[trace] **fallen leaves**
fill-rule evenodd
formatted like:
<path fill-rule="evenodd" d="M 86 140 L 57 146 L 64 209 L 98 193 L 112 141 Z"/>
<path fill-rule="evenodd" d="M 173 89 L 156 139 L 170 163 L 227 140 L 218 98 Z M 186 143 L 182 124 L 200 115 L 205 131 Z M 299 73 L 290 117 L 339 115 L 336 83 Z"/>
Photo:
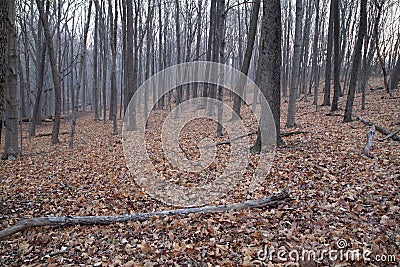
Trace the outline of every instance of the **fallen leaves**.
<path fill-rule="evenodd" d="M 271 210 L 256 209 L 217 214 L 193 214 L 185 217 L 173 216 L 162 218 L 155 217 L 145 222 L 116 223 L 112 225 L 45 228 L 28 230 L 0 242 L 0 265 L 19 266 L 57 266 L 64 265 L 121 266 L 255 266 L 259 251 L 265 247 L 285 250 L 334 248 L 339 239 L 346 240 L 350 248 L 358 249 L 369 248 L 373 254 L 395 255 L 400 259 L 399 249 L 400 243 L 400 199 L 399 190 L 400 182 L 399 143 L 389 140 L 375 143 L 374 159 L 360 157 L 360 150 L 364 145 L 367 127 L 356 121 L 349 124 L 341 124 L 341 117 L 325 116 L 329 109 L 321 108 L 317 113 L 310 104 L 298 102 L 299 112 L 297 122 L 304 134 L 285 137 L 286 146 L 278 148 L 271 172 L 261 187 L 257 189 L 252 197 L 268 195 L 288 186 L 293 201 L 288 205 L 283 205 Z M 90 114 L 78 119 L 75 148 L 69 151 L 67 136 L 62 136 L 63 142 L 58 146 L 49 145 L 49 137 L 34 138 L 31 143 L 24 143 L 24 155 L 18 161 L 2 161 L 0 173 L 0 229 L 4 228 L 25 217 L 80 215 L 117 215 L 171 209 L 151 199 L 138 188 L 125 163 L 120 137 L 111 136 L 112 123 L 93 122 Z M 367 110 L 358 113 L 362 116 L 378 122 L 392 131 L 399 116 L 399 100 L 380 99 L 380 95 L 385 92 L 376 91 L 367 97 Z M 186 183 L 187 177 L 174 177 L 174 170 L 163 163 L 165 159 L 158 152 L 159 146 L 153 146 L 154 163 L 179 183 Z M 302 261 L 300 266 L 363 266 L 364 262 L 332 262 L 325 259 L 317 264 L 313 261 Z M 195 159 L 199 150 L 191 146 L 192 134 L 188 131 L 182 138 L 184 147 Z M 238 188 L 223 201 L 230 203 L 247 198 Z M 263 262 L 265 266 L 284 266 L 285 262 L 275 259 Z M 373 262 L 377 266 L 396 266 L 395 262 Z M 38 127 L 38 133 L 50 131 L 50 125 Z M 214 176 L 219 170 L 215 162 L 210 172 Z M 221 151 L 228 153 L 230 146 L 222 145 Z M 63 123 L 63 132 L 69 129 L 69 123 Z"/>

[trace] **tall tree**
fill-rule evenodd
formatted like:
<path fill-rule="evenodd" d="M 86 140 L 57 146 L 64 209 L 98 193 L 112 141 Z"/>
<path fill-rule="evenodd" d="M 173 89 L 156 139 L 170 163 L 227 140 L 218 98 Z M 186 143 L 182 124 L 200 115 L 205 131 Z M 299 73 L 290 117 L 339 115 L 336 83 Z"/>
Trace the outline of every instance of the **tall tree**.
<path fill-rule="evenodd" d="M 113 15 L 112 1 L 108 0 L 108 11 L 110 19 L 110 33 L 111 55 L 111 83 L 110 106 L 110 118 L 113 122 L 113 135 L 118 135 L 117 120 L 117 90 L 116 59 L 117 53 L 116 49 L 117 43 L 117 33 L 118 11 L 117 0 L 114 0 L 115 7 L 114 8 L 114 13 Z"/>
<path fill-rule="evenodd" d="M 80 58 L 79 72 L 78 83 L 76 93 L 75 101 L 75 105 L 73 108 L 73 115 L 71 123 L 71 127 L 70 138 L 69 148 L 71 149 L 73 148 L 74 136 L 76 124 L 77 115 L 79 108 L 79 103 L 80 89 L 82 86 L 84 75 L 84 69 L 86 58 L 86 53 L 87 47 L 86 49 L 87 38 L 90 22 L 92 5 L 93 1 L 89 1 L 89 4 L 86 23 L 84 29 L 84 33 L 82 45 L 82 50 Z"/>
<path fill-rule="evenodd" d="M 332 0 L 333 4 L 333 41 L 334 47 L 333 45 L 334 53 L 333 63 L 334 65 L 333 71 L 334 81 L 334 95 L 332 101 L 331 111 L 335 111 L 338 110 L 338 103 L 341 90 L 340 87 L 340 17 L 339 0 Z"/>
<path fill-rule="evenodd" d="M 2 157 L 4 159 L 14 159 L 19 155 L 18 138 L 18 94 L 17 83 L 18 63 L 17 40 L 17 31 L 15 23 L 16 11 L 15 0 L 9 0 L 6 4 L 8 7 L 8 47 L 8 64 L 6 84 L 5 119 L 5 140 L 4 153 Z"/>
<path fill-rule="evenodd" d="M 254 44 L 255 38 L 257 31 L 257 25 L 258 19 L 261 0 L 256 0 L 253 4 L 253 6 L 250 21 L 249 31 L 248 33 L 246 50 L 241 68 L 241 71 L 244 75 L 248 75 L 251 60 L 254 48 Z M 239 96 L 235 95 L 234 99 L 233 108 L 233 112 L 240 116 L 240 110 L 242 101 Z M 236 86 L 236 92 L 243 92 L 245 79 L 240 79 L 239 83 Z"/>
<path fill-rule="evenodd" d="M 224 65 L 225 55 L 225 42 L 224 38 L 225 32 L 225 0 L 218 0 L 218 14 L 219 18 L 218 23 L 218 28 L 216 37 L 218 46 L 219 56 L 218 62 Z M 217 136 L 222 136 L 223 134 L 222 122 L 223 110 L 223 103 L 222 105 L 223 97 L 223 91 L 224 89 L 222 85 L 218 86 L 218 92 L 217 96 L 218 102 L 217 121 Z M 220 84 L 224 84 L 224 67 L 221 66 L 219 76 Z"/>
<path fill-rule="evenodd" d="M 126 82 L 127 82 L 126 86 L 125 109 L 127 109 L 129 103 L 135 92 L 136 88 L 134 73 L 134 43 L 133 20 L 133 5 L 132 0 L 126 0 L 127 24 L 127 35 L 126 39 L 127 43 L 126 60 L 126 76 L 127 74 Z M 132 130 L 136 129 L 136 112 L 134 102 L 129 106 L 129 110 L 126 110 L 126 115 L 128 115 L 126 122 L 127 122 L 127 130 Z"/>
<path fill-rule="evenodd" d="M 302 17 L 303 11 L 302 0 L 296 0 L 296 19 L 295 32 L 294 47 L 293 62 L 290 88 L 289 95 L 288 114 L 286 126 L 290 128 L 291 127 L 295 127 L 295 112 L 296 112 L 295 108 L 297 95 L 298 91 L 299 77 L 299 72 L 301 55 L 302 37 Z"/>
<path fill-rule="evenodd" d="M 316 14 L 315 16 L 313 44 L 313 51 L 312 62 L 314 85 L 314 98 L 313 103 L 316 107 L 317 110 L 318 104 L 318 98 L 319 78 L 318 57 L 319 53 L 318 44 L 320 27 L 319 22 L 320 12 L 319 8 L 320 4 L 320 0 L 315 0 L 315 10 Z"/>
<path fill-rule="evenodd" d="M 348 94 L 345 111 L 344 118 L 344 122 L 348 122 L 352 121 L 352 113 L 355 94 L 357 82 L 357 77 L 361 59 L 363 43 L 367 29 L 367 0 L 361 0 L 360 7 L 360 19 L 359 28 L 356 45 L 355 46 L 354 55 L 351 74 L 349 89 Z"/>
<path fill-rule="evenodd" d="M 282 144 L 283 142 L 280 136 L 280 86 L 281 64 L 282 60 L 281 55 L 281 40 L 282 36 L 281 21 L 281 0 L 263 0 L 263 12 L 261 30 L 261 40 L 257 73 L 258 71 L 258 78 L 257 83 L 262 93 L 266 98 L 271 109 L 274 119 L 278 144 Z M 262 142 L 261 141 L 261 132 L 259 129 L 257 140 L 255 146 L 251 149 L 253 153 L 261 151 Z M 263 108 L 261 112 L 266 112 Z M 266 116 L 262 114 L 261 116 Z"/>
<path fill-rule="evenodd" d="M 8 16 L 8 0 L 0 0 L 0 139 L 1 137 L 2 122 L 4 109 L 3 103 L 4 105 L 5 85 L 6 81 L 7 59 L 8 45 L 7 41 L 8 33 L 8 26 L 7 28 L 8 22 L 7 18 Z"/>
<path fill-rule="evenodd" d="M 95 20 L 94 37 L 93 58 L 93 81 L 94 101 L 95 121 L 99 121 L 100 119 L 100 109 L 99 104 L 100 94 L 98 84 L 98 35 L 99 28 L 98 30 L 99 20 L 99 7 L 98 0 L 95 0 L 96 11 L 95 12 Z"/>
<path fill-rule="evenodd" d="M 324 93 L 323 106 L 330 106 L 331 104 L 330 96 L 331 88 L 332 63 L 332 54 L 333 48 L 332 50 L 333 42 L 333 6 L 334 0 L 331 0 L 330 7 L 330 13 L 329 18 L 327 38 L 328 38 L 327 43 L 326 61 L 325 74 L 325 80 Z"/>
<path fill-rule="evenodd" d="M 36 0 L 37 5 L 39 10 L 40 17 L 42 22 L 48 53 L 50 59 L 50 63 L 52 72 L 53 81 L 55 93 L 55 103 L 54 120 L 52 132 L 52 137 L 51 142 L 54 144 L 59 143 L 59 138 L 58 140 L 60 126 L 61 114 L 61 90 L 60 79 L 59 74 L 57 70 L 57 65 L 52 38 L 50 30 L 48 23 L 47 17 L 45 14 L 43 4 L 41 0 Z M 46 0 L 46 10 L 49 10 L 50 1 Z"/>

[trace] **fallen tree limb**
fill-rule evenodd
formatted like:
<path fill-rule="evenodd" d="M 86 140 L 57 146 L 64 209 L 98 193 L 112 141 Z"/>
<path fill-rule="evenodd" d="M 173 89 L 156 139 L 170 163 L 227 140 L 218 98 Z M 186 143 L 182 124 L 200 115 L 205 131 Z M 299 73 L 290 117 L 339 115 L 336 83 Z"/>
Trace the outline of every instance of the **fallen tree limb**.
<path fill-rule="evenodd" d="M 305 134 L 309 132 L 305 131 L 294 131 L 292 132 L 281 132 L 280 136 L 282 137 L 286 137 L 300 134 Z"/>
<path fill-rule="evenodd" d="M 43 137 L 50 136 L 53 134 L 51 133 L 44 133 L 42 134 L 37 134 L 36 137 Z M 59 135 L 64 135 L 70 133 L 68 132 L 60 132 Z"/>
<path fill-rule="evenodd" d="M 281 203 L 290 199 L 287 189 L 284 189 L 281 193 L 275 194 L 263 199 L 255 200 L 251 200 L 243 202 L 226 205 L 209 206 L 170 210 L 144 213 L 130 214 L 115 216 L 73 216 L 51 217 L 43 217 L 26 219 L 20 221 L 16 224 L 0 231 L 0 239 L 33 227 L 54 226 L 88 225 L 94 225 L 98 224 L 103 225 L 117 222 L 140 221 L 148 220 L 150 218 L 157 217 L 163 217 L 177 215 L 186 215 L 194 213 L 205 213 L 228 212 L 234 210 L 239 210 L 249 208 L 256 208 L 276 206 Z"/>
<path fill-rule="evenodd" d="M 383 141 L 387 139 L 391 138 L 395 135 L 397 135 L 400 131 L 400 129 L 392 133 L 381 139 L 379 139 L 379 141 Z"/>
<path fill-rule="evenodd" d="M 354 113 L 352 113 L 353 116 L 366 125 L 370 126 L 375 125 L 376 130 L 381 133 L 385 135 L 386 136 L 390 135 L 391 133 L 386 129 L 381 126 L 375 124 L 369 121 Z M 395 141 L 400 141 L 400 137 L 396 134 L 390 137 Z"/>
<path fill-rule="evenodd" d="M 362 150 L 362 154 L 363 154 L 370 158 L 373 158 L 373 154 L 372 156 L 371 151 L 373 148 L 373 140 L 375 132 L 375 125 L 372 125 L 372 126 L 368 132 L 367 133 L 367 141 L 365 146 Z"/>

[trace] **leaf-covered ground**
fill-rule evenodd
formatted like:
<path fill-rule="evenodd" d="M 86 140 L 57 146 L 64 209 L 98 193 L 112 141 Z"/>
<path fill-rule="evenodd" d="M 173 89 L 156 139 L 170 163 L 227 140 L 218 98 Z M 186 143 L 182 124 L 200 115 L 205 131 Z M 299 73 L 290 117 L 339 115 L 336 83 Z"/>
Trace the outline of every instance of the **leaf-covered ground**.
<path fill-rule="evenodd" d="M 300 266 L 398 266 L 400 260 L 400 143 L 390 139 L 374 143 L 373 158 L 362 156 L 360 152 L 365 143 L 368 127 L 357 121 L 342 124 L 342 116 L 327 116 L 330 107 L 319 107 L 317 112 L 314 105 L 302 102 L 297 103 L 297 128 L 305 133 L 283 138 L 286 144 L 277 150 L 270 174 L 254 197 L 261 198 L 287 187 L 292 198 L 291 202 L 273 209 L 256 209 L 210 214 L 194 214 L 184 217 L 153 218 L 143 222 L 118 223 L 105 226 L 48 227 L 31 229 L 0 240 L 0 266 L 293 266 L 297 259 Z M 24 139 L 23 156 L 15 161 L 0 161 L 0 229 L 13 225 L 22 218 L 47 216 L 102 215 L 118 215 L 130 213 L 158 211 L 172 208 L 151 199 L 138 188 L 126 165 L 120 135 L 112 136 L 112 123 L 93 122 L 93 114 L 89 113 L 78 118 L 74 150 L 68 149 L 69 135 L 61 135 L 61 145 L 50 145 L 50 137 L 37 137 L 28 142 Z M 368 92 L 366 111 L 360 111 L 360 97 L 356 98 L 356 112 L 365 118 L 387 128 L 392 132 L 400 128 L 400 98 L 391 99 L 382 91 Z M 38 133 L 51 133 L 51 124 L 38 126 Z M 282 128 L 286 117 L 287 104 L 282 105 Z M 69 131 L 69 121 L 64 119 L 61 131 Z M 228 202 L 242 201 L 234 193 Z M 315 260 L 309 261 L 310 250 L 316 253 Z M 375 140 L 385 137 L 376 132 Z M 352 256 L 359 249 L 359 258 Z M 344 108 L 344 98 L 339 105 Z"/>

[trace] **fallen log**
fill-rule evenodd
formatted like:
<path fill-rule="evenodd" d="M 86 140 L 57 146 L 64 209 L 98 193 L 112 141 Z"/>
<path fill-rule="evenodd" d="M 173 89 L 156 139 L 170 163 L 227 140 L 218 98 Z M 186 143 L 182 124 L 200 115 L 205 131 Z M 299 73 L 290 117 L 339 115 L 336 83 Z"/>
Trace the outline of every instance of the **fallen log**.
<path fill-rule="evenodd" d="M 369 121 L 354 113 L 351 114 L 358 120 L 366 125 L 370 126 L 375 125 L 376 130 L 381 133 L 387 136 L 391 134 L 388 130 L 381 126 L 377 125 L 376 124 Z M 400 137 L 396 134 L 390 137 L 395 141 L 400 141 Z"/>
<path fill-rule="evenodd" d="M 362 154 L 363 154 L 370 158 L 373 158 L 373 154 L 372 156 L 371 151 L 373 148 L 373 140 L 375 132 L 375 125 L 372 125 L 372 126 L 368 132 L 367 133 L 367 141 L 365 146 L 362 150 Z"/>
<path fill-rule="evenodd" d="M 42 134 L 37 134 L 36 137 L 43 137 L 50 136 L 53 134 L 51 133 L 44 133 Z M 68 132 L 63 132 L 59 133 L 59 135 L 64 135 L 70 133 Z"/>
<path fill-rule="evenodd" d="M 372 91 L 376 91 L 385 89 L 384 86 L 374 86 L 376 87 L 371 87 L 370 90 Z"/>
<path fill-rule="evenodd" d="M 144 221 L 156 217 L 163 217 L 177 215 L 186 215 L 194 213 L 215 213 L 228 212 L 234 210 L 239 210 L 249 208 L 274 207 L 290 199 L 289 194 L 286 188 L 282 192 L 275 194 L 263 199 L 255 200 L 250 200 L 243 202 L 226 205 L 209 206 L 180 209 L 143 213 L 130 214 L 115 216 L 73 216 L 51 217 L 42 217 L 25 219 L 20 221 L 16 224 L 0 231 L 0 239 L 33 227 L 54 226 L 90 225 L 105 225 L 117 222 L 140 221 Z"/>
<path fill-rule="evenodd" d="M 309 132 L 305 131 L 293 131 L 291 132 L 281 132 L 280 135 L 281 137 L 285 137 L 301 134 L 305 134 Z"/>

